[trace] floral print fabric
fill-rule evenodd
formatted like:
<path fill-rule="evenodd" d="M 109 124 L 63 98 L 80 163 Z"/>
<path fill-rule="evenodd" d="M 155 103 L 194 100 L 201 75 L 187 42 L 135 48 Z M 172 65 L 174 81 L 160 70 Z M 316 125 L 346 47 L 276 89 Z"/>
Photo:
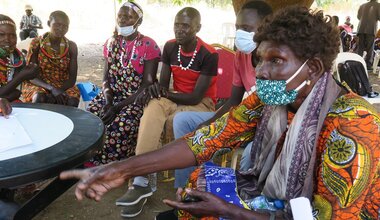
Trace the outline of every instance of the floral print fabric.
<path fill-rule="evenodd" d="M 27 62 L 29 63 L 34 50 L 38 50 L 38 64 L 41 69 L 41 72 L 38 77 L 42 80 L 51 85 L 58 88 L 62 87 L 65 82 L 69 79 L 69 72 L 70 58 L 67 52 L 68 48 L 68 40 L 65 38 L 62 39 L 60 51 L 53 51 L 50 45 L 49 34 L 48 32 L 42 36 L 37 37 L 32 40 L 28 53 Z M 41 93 L 50 94 L 50 92 L 41 87 L 35 85 L 28 81 L 23 83 L 23 98 L 25 102 L 31 102 L 33 97 L 37 93 Z M 80 93 L 77 86 L 73 86 L 65 91 L 68 96 L 78 98 L 80 97 Z M 44 54 L 43 50 L 47 51 Z"/>
<path fill-rule="evenodd" d="M 139 34 L 137 38 L 136 42 L 124 42 L 121 36 L 109 39 L 104 51 L 107 51 L 108 81 L 113 93 L 113 104 L 115 105 L 123 101 L 136 92 L 139 88 L 142 82 L 143 74 L 144 61 L 160 58 L 160 50 L 155 41 L 148 37 Z M 135 148 L 137 141 L 137 135 L 140 119 L 143 113 L 143 107 L 133 103 L 123 107 L 121 111 L 117 114 L 113 122 L 106 126 L 105 139 L 105 143 L 102 149 L 98 151 L 95 157 L 90 160 L 91 165 L 98 165 L 108 163 L 112 161 L 124 159 L 135 155 Z M 102 109 L 106 102 L 102 92 L 90 103 L 88 110 L 101 118 L 103 113 Z M 132 54 L 132 48 L 135 43 L 135 53 Z M 128 59 L 132 59 L 130 63 Z"/>
<path fill-rule="evenodd" d="M 318 138 L 316 171 L 314 185 L 313 214 L 315 219 L 377 219 L 380 206 L 380 181 L 379 177 L 380 169 L 380 124 L 380 118 L 373 106 L 357 95 L 351 92 L 338 98 L 330 109 Z M 206 162 L 218 151 L 224 148 L 235 148 L 252 139 L 255 133 L 255 129 L 260 118 L 263 106 L 255 93 L 247 98 L 238 106 L 209 126 L 201 129 L 185 137 L 187 143 L 194 153 L 199 164 Z M 192 176 L 190 180 L 195 181 L 196 177 Z"/>

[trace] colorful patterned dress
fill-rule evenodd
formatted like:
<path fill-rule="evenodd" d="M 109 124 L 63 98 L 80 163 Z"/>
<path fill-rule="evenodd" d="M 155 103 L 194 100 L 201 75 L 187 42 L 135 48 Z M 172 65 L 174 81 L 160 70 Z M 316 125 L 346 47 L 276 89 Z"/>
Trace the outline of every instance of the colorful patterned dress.
<path fill-rule="evenodd" d="M 338 98 L 329 110 L 318 138 L 314 178 L 313 211 L 314 219 L 378 219 L 380 208 L 380 118 L 373 106 L 357 95 L 351 92 Z M 236 148 L 252 140 L 262 115 L 263 105 L 254 92 L 237 107 L 211 125 L 186 136 L 187 143 L 196 156 L 197 163 L 201 164 L 211 159 L 214 154 L 223 148 Z M 188 181 L 196 184 L 198 173 L 194 172 Z M 282 146 L 283 139 L 277 143 Z"/>
<path fill-rule="evenodd" d="M 69 79 L 69 67 L 70 63 L 69 46 L 69 42 L 67 38 L 63 38 L 60 44 L 60 51 L 55 51 L 52 49 L 48 32 L 42 36 L 37 37 L 32 40 L 28 53 L 27 62 L 29 63 L 32 56 L 34 50 L 38 50 L 38 64 L 41 69 L 41 72 L 39 76 L 40 79 L 53 86 L 58 88 L 62 87 L 65 82 Z M 23 85 L 22 92 L 22 96 L 25 102 L 31 102 L 33 97 L 37 93 L 41 93 L 50 94 L 50 92 L 41 87 L 34 85 L 30 81 L 26 81 Z M 76 98 L 79 100 L 80 96 L 80 93 L 76 85 L 65 91 L 68 96 Z"/>
<path fill-rule="evenodd" d="M 113 93 L 113 104 L 116 105 L 135 93 L 141 85 L 143 77 L 144 65 L 144 61 L 160 58 L 161 54 L 160 50 L 155 41 L 148 37 L 139 34 L 134 41 L 125 41 L 121 35 L 114 38 L 109 39 L 104 49 L 108 63 L 108 81 Z M 102 149 L 98 151 L 96 156 L 90 162 L 89 166 L 104 164 L 117 160 L 125 159 L 134 155 L 140 119 L 143 113 L 143 107 L 133 103 L 123 107 L 112 122 L 106 126 L 105 138 L 105 144 Z M 100 117 L 102 116 L 102 109 L 106 102 L 102 92 L 89 104 L 89 111 Z"/>
<path fill-rule="evenodd" d="M 25 61 L 24 57 L 21 52 L 17 49 L 15 49 L 13 53 L 11 55 L 1 54 L 0 57 L 0 87 L 4 86 L 10 81 L 14 78 L 14 74 L 17 74 L 25 65 Z"/>

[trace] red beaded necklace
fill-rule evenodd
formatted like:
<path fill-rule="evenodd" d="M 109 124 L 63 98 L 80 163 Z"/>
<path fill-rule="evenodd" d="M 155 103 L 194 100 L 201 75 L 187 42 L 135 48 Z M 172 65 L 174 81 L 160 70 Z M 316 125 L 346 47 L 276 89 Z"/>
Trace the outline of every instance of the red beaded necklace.
<path fill-rule="evenodd" d="M 20 59 L 19 60 L 17 63 L 11 63 L 14 62 L 14 58 L 12 61 L 10 57 L 6 57 L 6 61 L 5 62 L 3 58 L 0 58 L 0 64 L 3 66 L 5 66 L 9 68 L 15 68 L 20 67 L 23 63 L 24 61 L 22 53 L 16 48 L 15 50 Z"/>
<path fill-rule="evenodd" d="M 49 38 L 50 34 L 47 34 L 41 38 L 40 43 L 40 49 L 42 53 L 46 56 L 51 59 L 61 59 L 66 56 L 69 50 L 69 43 L 68 39 L 64 37 L 63 39 L 65 44 L 65 48 L 64 52 L 60 55 L 59 56 L 55 56 L 49 53 L 45 48 L 47 44 L 51 44 Z"/>

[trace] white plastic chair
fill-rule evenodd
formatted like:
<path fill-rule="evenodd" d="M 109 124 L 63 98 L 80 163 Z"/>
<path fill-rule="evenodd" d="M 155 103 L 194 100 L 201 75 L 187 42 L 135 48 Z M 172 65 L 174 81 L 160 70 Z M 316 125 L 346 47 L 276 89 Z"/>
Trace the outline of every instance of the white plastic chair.
<path fill-rule="evenodd" d="M 373 73 L 376 74 L 377 74 L 378 70 L 378 65 L 380 58 L 380 50 L 378 50 L 374 51 L 375 54 L 373 64 Z M 379 70 L 378 78 L 380 78 L 380 72 Z"/>
<path fill-rule="evenodd" d="M 365 71 L 368 78 L 368 71 L 366 67 L 366 63 L 363 57 L 355 53 L 347 52 L 340 52 L 342 53 L 338 53 L 334 66 L 334 70 L 336 70 L 336 79 L 339 81 L 341 81 L 337 70 L 338 70 L 338 64 L 343 63 L 346 61 L 350 60 L 352 61 L 356 61 L 361 62 L 365 70 Z M 371 104 L 380 103 L 380 96 L 379 96 L 375 98 L 369 98 L 366 96 L 361 96 L 365 99 Z"/>
<path fill-rule="evenodd" d="M 232 49 L 234 48 L 235 32 L 235 24 L 233 23 L 224 23 L 223 22 L 222 27 L 223 45 L 227 46 L 228 48 Z"/>

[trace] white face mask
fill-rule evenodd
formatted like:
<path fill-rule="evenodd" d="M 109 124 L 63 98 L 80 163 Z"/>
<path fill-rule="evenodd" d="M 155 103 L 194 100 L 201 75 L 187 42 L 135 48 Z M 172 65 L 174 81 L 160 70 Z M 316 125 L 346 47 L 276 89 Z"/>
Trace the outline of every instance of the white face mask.
<path fill-rule="evenodd" d="M 235 39 L 235 44 L 238 50 L 246 54 L 248 54 L 252 53 L 253 50 L 256 49 L 257 44 L 253 41 L 253 38 L 255 33 L 253 32 L 247 32 L 243 30 L 238 29 L 236 32 Z"/>
<path fill-rule="evenodd" d="M 116 27 L 119 34 L 125 37 L 129 36 L 136 32 L 136 29 L 138 28 L 134 28 L 134 26 L 139 20 L 139 18 L 135 23 L 134 25 L 129 26 L 121 27 L 118 25 Z"/>

